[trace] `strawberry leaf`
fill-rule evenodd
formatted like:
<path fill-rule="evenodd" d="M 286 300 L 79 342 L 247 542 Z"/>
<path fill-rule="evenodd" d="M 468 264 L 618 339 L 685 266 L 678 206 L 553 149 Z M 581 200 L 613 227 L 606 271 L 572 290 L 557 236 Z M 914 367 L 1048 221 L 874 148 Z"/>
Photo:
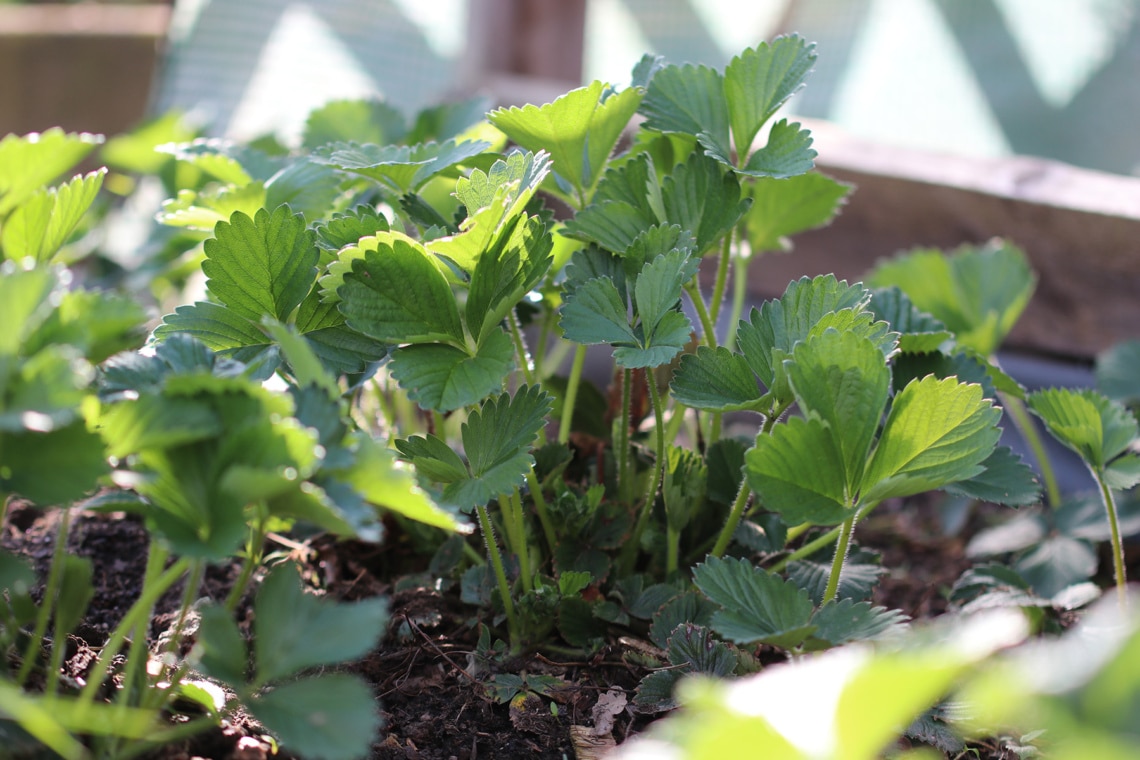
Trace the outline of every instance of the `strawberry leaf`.
<path fill-rule="evenodd" d="M 328 219 L 317 223 L 314 228 L 317 246 L 324 251 L 335 252 L 346 246 L 357 244 L 361 238 L 390 230 L 388 220 L 374 208 L 369 206 L 359 206 L 348 211 L 334 214 Z"/>
<path fill-rule="evenodd" d="M 992 503 L 1014 506 L 1023 506 L 1038 503 L 1040 499 L 1040 483 L 1033 469 L 1008 447 L 1002 446 L 996 448 L 982 463 L 983 471 L 975 476 L 948 484 L 944 489 L 949 492 Z"/>
<path fill-rule="evenodd" d="M 196 339 L 220 355 L 248 363 L 261 355 L 273 344 L 257 324 L 239 313 L 224 306 L 210 302 L 197 302 L 193 304 L 177 307 L 174 314 L 166 315 L 162 324 L 155 329 L 154 338 L 162 342 L 179 333 L 183 333 Z"/>
<path fill-rule="evenodd" d="M 686 65 L 682 66 L 668 65 L 655 72 L 649 82 L 644 100 L 639 110 L 646 118 L 643 128 L 668 133 L 675 132 L 698 136 L 704 146 L 724 156 L 731 154 L 729 107 L 725 96 L 723 76 L 717 71 L 705 66 Z"/>
<path fill-rule="evenodd" d="M 11 134 L 0 140 L 0 217 L 9 213 L 42 187 L 74 167 L 97 146 L 103 142 L 103 136 L 84 133 L 65 133 L 62 129 L 55 127 L 42 132 L 19 136 Z"/>
<path fill-rule="evenodd" d="M 1079 454 L 1084 461 L 1098 472 L 1104 472 L 1110 462 L 1124 452 L 1140 433 L 1136 418 L 1122 405 L 1095 391 L 1052 388 L 1029 394 L 1028 403 L 1031 410 L 1043 420 L 1051 433 L 1066 446 Z"/>
<path fill-rule="evenodd" d="M 808 172 L 786 179 L 777 179 L 770 177 L 757 177 L 750 185 L 749 194 L 753 202 L 745 219 L 748 239 L 753 252 L 789 250 L 791 246 L 787 238 L 800 232 L 825 226 L 830 223 L 844 203 L 853 186 L 839 182 L 817 172 Z"/>
<path fill-rule="evenodd" d="M 713 616 L 710 628 L 734 643 L 749 645 L 763 643 L 787 649 L 798 647 L 817 629 L 810 621 L 813 610 L 808 594 L 794 584 L 754 566 L 744 558 L 728 559 L 709 557 L 705 562 L 697 565 L 693 572 L 694 583 L 707 597 L 724 608 Z"/>
<path fill-rule="evenodd" d="M 413 146 L 365 144 L 350 142 L 333 143 L 317 149 L 312 154 L 312 161 L 329 165 L 348 173 L 366 177 L 401 195 L 419 189 L 431 178 L 486 151 L 491 144 L 478 140 L 459 142 L 448 140 L 442 143 L 428 142 Z"/>
<path fill-rule="evenodd" d="M 409 398 L 425 409 L 447 412 L 475 403 L 502 386 L 503 380 L 514 367 L 515 351 L 509 335 L 501 329 L 490 333 L 474 352 L 441 343 L 427 343 L 401 347 L 393 352 L 390 367 L 391 374 L 408 393 Z"/>
<path fill-rule="evenodd" d="M 760 402 L 761 394 L 755 376 L 743 356 L 733 353 L 724 347 L 712 348 L 700 346 L 696 353 L 683 356 L 670 384 L 671 393 L 681 403 L 697 409 L 720 412 L 749 410 L 762 413 L 766 410 Z"/>
<path fill-rule="evenodd" d="M 361 678 L 341 673 L 332 673 L 302 679 L 281 685 L 248 700 L 249 709 L 258 720 L 277 736 L 283 745 L 312 760 L 351 760 L 367 755 L 382 724 L 372 689 Z"/>
<path fill-rule="evenodd" d="M 744 166 L 738 169 L 739 174 L 755 177 L 768 177 L 776 179 L 785 179 L 810 172 L 814 167 L 814 162 L 817 152 L 811 148 L 813 141 L 810 131 L 801 127 L 800 123 L 790 123 L 784 118 L 773 125 L 770 132 L 765 146 L 753 152 Z M 724 160 L 720 156 L 710 153 L 719 159 Z"/>
<path fill-rule="evenodd" d="M 812 624 L 818 626 L 812 637 L 820 640 L 828 646 L 837 646 L 849 642 L 876 638 L 881 636 L 896 633 L 904 627 L 907 617 L 900 611 L 873 605 L 867 601 L 857 603 L 850 599 L 842 599 L 835 603 L 827 604 L 820 608 L 811 619 Z"/>
<path fill-rule="evenodd" d="M 767 509 L 779 513 L 790 526 L 808 522 L 819 525 L 836 524 L 850 518 L 853 495 L 847 489 L 847 483 L 852 479 L 832 433 L 819 418 L 806 419 L 797 417 L 773 428 L 771 434 L 759 436 L 753 448 L 745 454 L 746 480 Z"/>
<path fill-rule="evenodd" d="M 704 254 L 734 227 L 751 205 L 750 198 L 741 198 L 741 187 L 735 173 L 727 170 L 718 162 L 696 151 L 684 163 L 678 164 L 663 182 L 661 188 L 662 218 L 692 233 L 696 242 L 696 252 Z"/>
<path fill-rule="evenodd" d="M 37 262 L 50 262 L 67 241 L 96 197 L 106 174 L 106 168 L 81 176 L 77 176 L 59 187 L 38 191 L 16 208 L 6 220 L 0 234 L 0 240 L 5 256 L 10 259 L 32 258 Z"/>
<path fill-rule="evenodd" d="M 724 71 L 724 91 L 730 117 L 734 141 L 738 151 L 743 154 L 747 153 L 758 131 L 795 92 L 801 88 L 816 59 L 815 46 L 797 35 L 777 37 L 771 44 L 764 43 L 744 51 L 730 62 Z"/>

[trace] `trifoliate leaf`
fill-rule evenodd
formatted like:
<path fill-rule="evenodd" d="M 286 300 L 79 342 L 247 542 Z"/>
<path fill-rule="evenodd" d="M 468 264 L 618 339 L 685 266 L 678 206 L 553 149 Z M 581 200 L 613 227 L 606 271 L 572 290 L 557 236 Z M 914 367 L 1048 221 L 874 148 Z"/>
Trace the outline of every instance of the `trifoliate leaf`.
<path fill-rule="evenodd" d="M 476 477 L 483 477 L 501 468 L 506 463 L 524 456 L 529 464 L 534 462 L 528 453 L 543 426 L 551 405 L 551 398 L 537 386 L 528 388 L 524 386 L 512 397 L 505 393 L 484 403 L 480 409 L 471 413 L 460 430 L 472 473 Z M 508 489 L 498 493 L 506 493 Z"/>
<path fill-rule="evenodd" d="M 318 292 L 314 289 L 298 308 L 296 316 L 295 327 L 324 366 L 334 373 L 359 373 L 370 363 L 379 361 L 387 355 L 388 346 L 384 343 L 373 339 L 347 327 L 344 317 L 334 304 L 322 301 Z"/>
<path fill-rule="evenodd" d="M 739 153 L 746 155 L 758 131 L 795 92 L 801 88 L 816 59 L 815 45 L 796 35 L 777 37 L 771 44 L 763 42 L 754 48 L 747 49 L 730 62 L 724 71 L 724 91 L 730 117 L 734 142 Z"/>
<path fill-rule="evenodd" d="M 652 260 L 641 271 L 634 286 L 634 301 L 642 332 L 642 336 L 646 345 L 676 345 L 679 351 L 688 340 L 691 326 L 687 318 L 678 310 L 683 285 L 695 276 L 699 263 L 684 250 L 675 249 Z"/>
<path fill-rule="evenodd" d="M 847 476 L 846 493 L 855 493 L 860 485 L 865 464 L 889 395 L 890 385 L 890 370 L 882 353 L 871 340 L 856 333 L 828 329 L 820 335 L 814 336 L 796 346 L 789 361 L 784 366 L 801 411 L 807 416 L 819 418 L 826 424 L 844 461 L 843 470 Z"/>
<path fill-rule="evenodd" d="M 669 176 L 664 179 L 661 189 L 661 200 L 663 207 L 661 218 L 690 232 L 695 237 L 697 254 L 704 254 L 732 230 L 751 205 L 749 197 L 741 198 L 741 186 L 734 172 L 728 171 L 718 162 L 696 151 L 683 163 L 677 165 Z"/>
<path fill-rule="evenodd" d="M 39 133 L 32 133 L 22 136 L 11 134 L 0 140 L 0 217 L 8 214 L 34 193 L 57 177 L 69 171 L 103 141 L 103 136 L 84 133 L 67 133 L 57 126 Z"/>
<path fill-rule="evenodd" d="M 620 256 L 621 266 L 627 282 L 634 282 L 647 264 L 659 256 L 678 250 L 690 253 L 695 249 L 695 240 L 691 232 L 683 229 L 678 225 L 661 225 L 652 226 L 641 232 Z"/>
<path fill-rule="evenodd" d="M 390 242 L 382 240 L 364 250 L 364 257 L 352 260 L 352 271 L 343 275 L 344 283 L 336 291 L 341 301 L 339 307 L 350 327 L 377 340 L 395 343 L 411 343 L 441 341 L 463 345 L 464 334 L 454 296 L 448 283 L 424 249 L 413 241 L 394 237 Z"/>
<path fill-rule="evenodd" d="M 413 436 L 407 439 L 396 439 L 395 446 L 402 455 L 412 462 L 419 473 L 432 481 L 447 484 L 456 482 L 469 476 L 467 468 L 460 457 L 443 441 L 434 435 L 425 436 Z"/>
<path fill-rule="evenodd" d="M 1112 460 L 1124 452 L 1140 434 L 1136 418 L 1124 406 L 1093 390 L 1084 390 L 1053 388 L 1029 394 L 1028 403 L 1031 410 L 1043 420 L 1051 433 L 1063 444 L 1076 452 L 1091 466 L 1102 473 Z"/>
<path fill-rule="evenodd" d="M 334 142 L 353 142 L 367 144 L 385 145 L 401 141 L 407 131 L 404 117 L 400 111 L 388 103 L 375 98 L 331 101 L 309 113 L 302 135 L 302 147 L 309 150 Z"/>
<path fill-rule="evenodd" d="M 303 679 L 275 687 L 247 701 L 250 711 L 288 749 L 313 760 L 352 760 L 367 755 L 383 723 L 371 688 L 360 678 L 341 673 L 333 673 Z"/>
<path fill-rule="evenodd" d="M 262 684 L 293 675 L 304 669 L 320 665 L 329 665 L 355 659 L 365 654 L 376 642 L 383 632 L 388 619 L 387 601 L 377 598 L 348 603 L 339 603 L 304 592 L 296 566 L 285 562 L 270 572 L 258 592 L 254 606 L 256 617 L 254 645 L 256 680 Z"/>
<path fill-rule="evenodd" d="M 314 228 L 317 245 L 321 250 L 335 252 L 346 246 L 355 244 L 365 237 L 390 230 L 387 218 L 372 206 L 359 206 L 344 212 L 336 213 L 326 220 L 319 222 Z"/>
<path fill-rule="evenodd" d="M 900 333 L 899 346 L 901 351 L 911 353 L 922 353 L 935 352 L 945 343 L 953 338 L 953 334 L 938 320 L 917 308 L 899 287 L 889 287 L 875 290 L 868 307 L 877 317 L 889 323 L 894 331 Z"/>
<path fill-rule="evenodd" d="M 1096 388 L 1110 398 L 1130 406 L 1140 403 L 1140 340 L 1129 340 L 1118 343 L 1096 357 Z"/>
<path fill-rule="evenodd" d="M 702 346 L 697 349 L 697 353 L 685 355 L 674 373 L 670 386 L 672 395 L 681 403 L 700 410 L 720 412 L 749 410 L 763 413 L 759 400 L 762 394 L 758 387 L 756 378 L 743 356 L 733 353 L 724 347 L 712 348 Z"/>
<path fill-rule="evenodd" d="M 685 623 L 678 626 L 669 637 L 667 652 L 670 663 L 684 668 L 689 672 L 703 673 L 715 677 L 725 677 L 732 674 L 737 664 L 737 657 L 731 648 L 711 636 L 711 632 L 703 626 L 690 623 Z"/>
<path fill-rule="evenodd" d="M 766 145 L 753 153 L 745 165 L 736 171 L 745 176 L 785 179 L 809 172 L 814 168 L 814 162 L 817 152 L 811 148 L 813 141 L 810 131 L 801 127 L 799 123 L 789 123 L 785 119 L 776 123 L 771 130 Z M 711 150 L 708 154 L 725 163 L 727 158 Z"/>
<path fill-rule="evenodd" d="M 16 208 L 6 220 L 0 234 L 0 241 L 5 257 L 18 260 L 29 257 L 38 262 L 50 262 L 67 241 L 96 197 L 106 174 L 106 168 L 77 177 L 56 188 L 38 191 Z"/>
<path fill-rule="evenodd" d="M 536 152 L 524 151 L 514 151 L 505 158 L 497 160 L 487 172 L 474 168 L 468 177 L 462 177 L 457 181 L 455 194 L 471 216 L 495 203 L 503 204 L 505 218 L 516 216 L 521 213 L 551 169 L 551 160 L 547 153 L 541 150 Z"/>
<path fill-rule="evenodd" d="M 830 224 L 854 186 L 839 182 L 818 172 L 808 172 L 784 179 L 757 177 L 751 184 L 748 192 L 753 202 L 745 219 L 748 240 L 753 253 L 790 250 L 787 238 L 800 232 L 822 227 Z M 893 329 L 902 331 L 892 323 Z"/>
<path fill-rule="evenodd" d="M 515 349 L 509 335 L 501 328 L 488 335 L 474 353 L 450 345 L 431 343 L 405 346 L 393 351 L 390 367 L 391 374 L 407 392 L 410 398 L 425 409 L 447 412 L 475 403 L 502 387 L 503 380 L 514 367 Z"/>
<path fill-rule="evenodd" d="M 649 82 L 644 100 L 639 110 L 646 118 L 643 128 L 669 133 L 676 132 L 698 136 L 704 145 L 724 156 L 731 154 L 729 108 L 724 89 L 724 79 L 718 71 L 705 66 L 681 65 L 668 65 L 658 70 Z"/>
<path fill-rule="evenodd" d="M 256 322 L 266 315 L 284 322 L 309 291 L 315 278 L 318 253 L 313 242 L 313 234 L 306 229 L 303 216 L 292 213 L 288 206 L 281 206 L 271 212 L 261 208 L 253 219 L 239 212 L 216 226 L 214 238 L 206 241 L 204 247 L 206 258 L 201 269 L 207 277 L 207 288 L 223 304 L 236 313 Z"/>
<path fill-rule="evenodd" d="M 908 295 L 916 307 L 931 314 L 953 332 L 958 343 L 989 357 L 995 352 L 1020 316 L 1033 292 L 1036 280 L 1024 252 L 1005 241 L 999 241 L 983 247 L 964 246 L 948 254 L 938 250 L 920 249 L 881 264 L 870 275 L 869 282 L 876 287 L 898 286 Z"/>
<path fill-rule="evenodd" d="M 959 383 L 955 378 L 939 379 L 929 376 L 923 380 L 911 382 L 896 396 L 877 446 L 864 476 L 863 499 L 876 501 L 893 496 L 910 495 L 974 477 L 983 471 L 981 465 L 991 454 L 1000 435 L 997 425 L 1001 414 L 983 394 L 980 385 Z"/>
<path fill-rule="evenodd" d="M 759 436 L 754 447 L 745 454 L 745 470 L 748 483 L 767 509 L 779 513 L 790 526 L 808 522 L 819 525 L 836 525 L 851 517 L 854 494 L 847 491 L 848 476 L 842 455 L 831 432 L 823 422 L 817 418 L 807 419 L 797 417 L 773 428 L 771 434 Z"/>
<path fill-rule="evenodd" d="M 1034 470 L 1008 447 L 1001 446 L 994 449 L 993 453 L 982 462 L 983 472 L 973 477 L 946 485 L 945 491 L 988 502 L 1013 506 L 1023 506 L 1036 503 L 1040 500 L 1041 486 Z"/>
<path fill-rule="evenodd" d="M 843 599 L 838 602 L 827 604 L 820 608 L 810 621 L 818 627 L 813 636 L 833 646 L 837 646 L 849 642 L 876 638 L 885 634 L 895 633 L 901 629 L 908 618 L 900 610 L 892 610 L 879 606 L 874 606 L 869 602 L 855 602 L 850 599 Z"/>
<path fill-rule="evenodd" d="M 741 644 L 765 643 L 784 648 L 795 648 L 815 631 L 816 627 L 809 622 L 814 610 L 806 593 L 793 584 L 752 565 L 745 559 L 725 559 L 709 557 L 705 562 L 697 565 L 693 572 L 694 583 L 705 595 L 724 608 L 713 616 L 711 628 L 729 640 Z"/>
<path fill-rule="evenodd" d="M 1127 490 L 1140 483 L 1140 456 L 1130 453 L 1121 456 L 1111 462 L 1105 469 L 1104 475 L 1106 484 L 1111 488 L 1117 490 Z"/>
<path fill-rule="evenodd" d="M 541 107 L 530 105 L 520 108 L 499 109 L 488 114 L 488 119 L 515 143 L 532 152 L 544 150 L 550 155 L 556 172 L 574 187 L 577 197 L 572 199 L 581 207 L 597 181 L 616 143 L 641 101 L 641 93 L 633 87 L 603 98 L 605 84 L 595 81 L 589 85 L 572 91 Z"/>
<path fill-rule="evenodd" d="M 210 302 L 199 302 L 178 307 L 174 314 L 166 315 L 154 333 L 155 340 L 166 340 L 178 334 L 184 334 L 194 338 L 221 355 L 245 362 L 249 362 L 267 350 L 272 344 L 257 324 L 232 309 Z"/>
<path fill-rule="evenodd" d="M 489 143 L 476 140 L 457 143 L 452 139 L 442 143 L 421 143 L 414 146 L 363 144 L 352 142 L 334 143 L 315 150 L 311 160 L 332 166 L 346 172 L 370 178 L 401 195 L 419 189 L 431 178 L 479 155 L 490 147 Z"/>

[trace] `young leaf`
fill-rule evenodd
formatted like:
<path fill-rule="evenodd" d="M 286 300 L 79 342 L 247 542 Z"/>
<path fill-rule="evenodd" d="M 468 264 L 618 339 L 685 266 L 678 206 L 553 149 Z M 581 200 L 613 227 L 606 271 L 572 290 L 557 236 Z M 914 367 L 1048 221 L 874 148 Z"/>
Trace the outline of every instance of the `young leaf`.
<path fill-rule="evenodd" d="M 758 131 L 795 92 L 801 88 L 816 59 L 815 46 L 797 35 L 777 37 L 771 44 L 762 42 L 757 47 L 747 49 L 731 61 L 724 71 L 724 88 L 736 149 L 742 155 L 746 155 Z"/>
<path fill-rule="evenodd" d="M 772 126 L 766 145 L 752 153 L 745 165 L 737 170 L 741 174 L 754 177 L 768 177 L 776 179 L 785 179 L 809 172 L 814 168 L 814 162 L 817 152 L 811 148 L 813 141 L 810 131 L 804 128 L 798 123 L 790 123 L 785 118 Z M 709 153 L 720 160 L 724 159 L 714 153 Z"/>
<path fill-rule="evenodd" d="M 773 428 L 771 434 L 758 436 L 754 447 L 745 454 L 746 477 L 750 486 L 767 509 L 778 512 L 790 526 L 808 522 L 819 525 L 836 524 L 850 518 L 854 495 L 847 490 L 847 484 L 851 479 L 832 433 L 819 418 L 806 419 L 797 417 Z"/>
<path fill-rule="evenodd" d="M 345 212 L 334 213 L 331 217 L 316 224 L 314 228 L 316 245 L 323 251 L 335 252 L 346 246 L 355 244 L 365 237 L 390 230 L 387 218 L 372 206 L 358 206 Z"/>
<path fill-rule="evenodd" d="M 981 463 L 989 457 L 1000 435 L 997 425 L 1001 414 L 983 394 L 980 385 L 959 383 L 956 378 L 939 379 L 929 376 L 907 385 L 894 401 L 878 444 L 864 476 L 863 498 L 868 501 L 876 501 L 893 496 L 903 496 L 939 488 L 953 482 L 974 477 L 982 472 Z"/>
<path fill-rule="evenodd" d="M 97 146 L 103 142 L 103 136 L 84 133 L 66 133 L 57 126 L 39 133 L 33 133 L 23 136 L 11 134 L 0 140 L 0 217 L 5 216 L 39 189 L 74 167 Z"/>
<path fill-rule="evenodd" d="M 1028 399 L 1029 408 L 1044 421 L 1052 434 L 1066 446 L 1075 451 L 1092 467 L 1101 472 L 1140 435 L 1136 418 L 1122 405 L 1095 391 L 1053 388 L 1031 393 Z"/>
<path fill-rule="evenodd" d="M 801 411 L 807 416 L 820 418 L 827 426 L 843 459 L 847 482 L 845 492 L 852 495 L 859 488 L 864 467 L 887 400 L 890 388 L 890 371 L 882 353 L 871 340 L 852 332 L 841 332 L 830 328 L 820 335 L 811 337 L 794 348 L 791 360 L 784 365 Z"/>
<path fill-rule="evenodd" d="M 745 225 L 750 246 L 754 253 L 789 250 L 791 246 L 788 237 L 800 232 L 828 225 L 844 203 L 854 186 L 839 182 L 818 172 L 807 172 L 790 178 L 757 177 L 750 185 L 749 194 L 753 202 L 745 218 Z M 891 323 L 895 330 L 902 331 Z"/>
<path fill-rule="evenodd" d="M 378 241 L 375 248 L 369 247 L 364 250 L 364 257 L 352 260 L 352 271 L 343 275 L 344 283 L 336 291 L 341 300 L 339 307 L 350 327 L 377 340 L 395 343 L 446 342 L 463 345 L 464 334 L 454 296 L 446 280 L 426 251 L 413 241 L 395 238 L 389 242 Z"/>
<path fill-rule="evenodd" d="M 810 599 L 802 589 L 752 565 L 744 557 L 736 560 L 710 557 L 695 567 L 693 574 L 694 583 L 704 594 L 724 608 L 714 615 L 711 626 L 717 633 L 736 643 L 743 644 L 765 643 L 788 649 L 796 647 L 816 630 L 810 622 L 813 610 Z"/>
<path fill-rule="evenodd" d="M 256 322 L 266 315 L 284 322 L 309 291 L 315 278 L 318 255 L 312 233 L 306 230 L 303 216 L 292 213 L 288 206 L 280 206 L 272 212 L 260 209 L 253 219 L 239 212 L 230 217 L 230 221 L 219 223 L 215 229 L 215 237 L 204 244 L 206 258 L 201 267 L 207 278 L 207 287 L 224 305 L 236 313 Z"/>
<path fill-rule="evenodd" d="M 468 328 L 480 343 L 488 334 L 497 329 L 510 310 L 516 307 L 523 296 L 539 283 L 551 264 L 552 237 L 546 233 L 544 224 L 535 217 L 520 216 L 512 231 L 504 232 L 494 246 L 484 251 L 477 261 L 471 279 L 465 313 Z"/>
<path fill-rule="evenodd" d="M 657 257 L 644 266 L 635 282 L 634 291 L 634 301 L 642 332 L 643 341 L 647 345 L 675 345 L 678 353 L 688 341 L 692 325 L 679 309 L 680 298 L 683 285 L 695 276 L 699 263 L 684 250 L 675 249 Z"/>
<path fill-rule="evenodd" d="M 262 685 L 291 676 L 307 668 L 338 663 L 359 658 L 371 648 L 383 632 L 388 619 L 387 601 L 377 598 L 348 603 L 339 603 L 305 593 L 294 563 L 285 563 L 273 570 L 264 581 L 255 599 L 256 631 L 254 642 L 256 682 Z"/>
<path fill-rule="evenodd" d="M 713 638 L 706 627 L 686 622 L 676 627 L 669 637 L 667 651 L 672 668 L 653 672 L 638 685 L 635 701 L 641 708 L 659 711 L 677 706 L 671 695 L 676 684 L 683 676 L 694 673 L 704 674 L 715 678 L 722 678 L 732 675 L 737 666 L 737 656 L 729 646 Z"/>
<path fill-rule="evenodd" d="M 499 109 L 488 114 L 488 119 L 515 143 L 530 151 L 546 150 L 552 158 L 555 171 L 573 187 L 577 195 L 575 201 L 581 206 L 596 183 L 620 135 L 641 102 L 641 94 L 635 87 L 603 97 L 605 85 L 596 81 L 587 86 L 574 90 L 541 107 L 530 105 L 520 108 Z"/>
<path fill-rule="evenodd" d="M 550 156 L 544 151 L 533 152 L 516 150 L 503 159 L 496 160 L 487 172 L 474 168 L 469 176 L 459 178 L 456 184 L 456 197 L 466 207 L 468 215 L 472 216 L 495 203 L 501 203 L 504 209 L 504 219 L 519 215 L 532 198 L 551 168 Z"/>
<path fill-rule="evenodd" d="M 503 380 L 514 367 L 515 349 L 509 335 L 501 328 L 489 334 L 473 353 L 450 345 L 436 343 L 404 346 L 393 351 L 390 369 L 392 375 L 409 394 L 409 398 L 425 409 L 447 412 L 475 403 L 502 387 Z"/>
<path fill-rule="evenodd" d="M 360 678 L 341 673 L 334 673 L 303 679 L 278 686 L 248 701 L 248 706 L 253 715 L 278 737 L 286 748 L 313 760 L 353 760 L 367 755 L 382 723 L 372 689 Z"/>
<path fill-rule="evenodd" d="M 49 262 L 66 242 L 96 197 L 106 174 L 106 168 L 77 177 L 57 188 L 38 191 L 13 211 L 5 222 L 0 235 L 0 243 L 7 259 L 33 258 L 36 262 Z"/>
<path fill-rule="evenodd" d="M 179 190 L 176 198 L 164 201 L 156 218 L 161 224 L 204 232 L 212 232 L 218 223 L 224 223 L 236 212 L 252 217 L 267 204 L 264 185 L 259 182 L 251 182 L 243 186 L 223 185 L 208 185 L 200 191 L 185 189 Z"/>

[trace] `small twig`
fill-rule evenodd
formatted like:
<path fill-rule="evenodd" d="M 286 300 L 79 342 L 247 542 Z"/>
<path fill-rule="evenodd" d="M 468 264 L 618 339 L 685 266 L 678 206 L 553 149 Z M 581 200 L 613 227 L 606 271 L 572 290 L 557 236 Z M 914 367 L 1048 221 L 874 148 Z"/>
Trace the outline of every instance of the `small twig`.
<path fill-rule="evenodd" d="M 462 674 L 475 684 L 482 684 L 479 680 L 473 676 L 462 667 L 456 663 L 445 653 L 422 630 L 407 614 L 403 614 L 404 619 L 411 629 L 421 636 L 431 649 L 450 664 L 452 667 Z"/>

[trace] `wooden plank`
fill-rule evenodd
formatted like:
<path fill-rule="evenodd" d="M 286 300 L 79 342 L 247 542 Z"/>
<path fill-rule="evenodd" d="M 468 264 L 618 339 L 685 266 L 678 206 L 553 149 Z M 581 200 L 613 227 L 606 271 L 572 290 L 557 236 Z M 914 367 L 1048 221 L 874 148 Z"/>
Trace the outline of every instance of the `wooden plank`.
<path fill-rule="evenodd" d="M 489 80 L 506 77 L 507 87 L 519 77 L 530 77 L 563 83 L 565 89 L 578 86 L 582 78 L 586 0 L 470 0 L 467 51 L 463 74 L 469 82 L 480 85 Z"/>
<path fill-rule="evenodd" d="M 966 158 L 884 146 L 852 137 L 825 122 L 811 122 L 821 171 L 857 186 L 844 211 L 829 228 L 798 236 L 793 254 L 768 256 L 752 264 L 749 289 L 755 298 L 779 296 L 791 278 L 829 272 L 857 281 L 880 258 L 918 245 L 949 248 L 1002 235 L 1024 248 L 1040 278 L 1036 293 L 1008 343 L 1010 348 L 1085 360 L 1124 338 L 1140 338 L 1140 179 L 1089 171 L 1048 160 L 1024 157 L 996 159 Z"/>

